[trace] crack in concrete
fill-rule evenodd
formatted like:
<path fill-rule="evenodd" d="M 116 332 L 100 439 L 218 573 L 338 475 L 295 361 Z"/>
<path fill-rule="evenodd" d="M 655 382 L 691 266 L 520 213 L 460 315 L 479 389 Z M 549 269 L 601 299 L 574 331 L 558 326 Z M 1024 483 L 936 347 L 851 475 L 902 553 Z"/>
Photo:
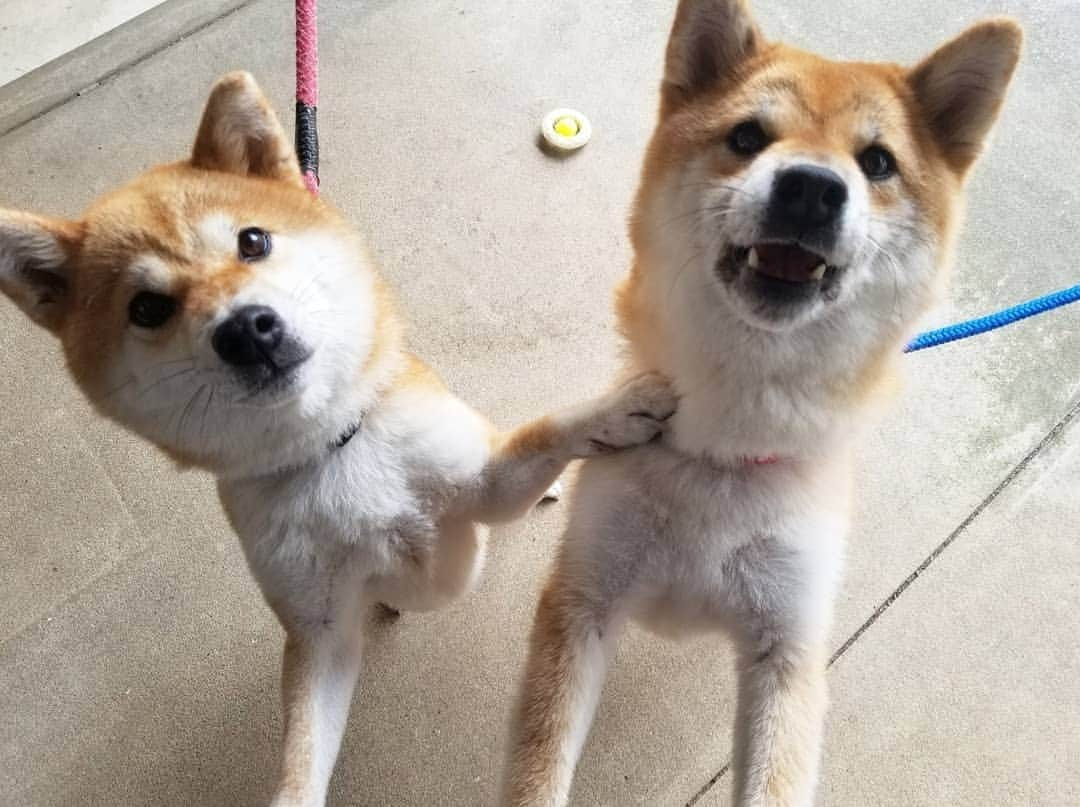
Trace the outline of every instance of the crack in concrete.
<path fill-rule="evenodd" d="M 685 807 L 694 807 L 701 798 L 717 783 L 726 775 L 730 768 L 730 763 L 726 763 L 703 787 L 699 789 L 687 803 Z"/>

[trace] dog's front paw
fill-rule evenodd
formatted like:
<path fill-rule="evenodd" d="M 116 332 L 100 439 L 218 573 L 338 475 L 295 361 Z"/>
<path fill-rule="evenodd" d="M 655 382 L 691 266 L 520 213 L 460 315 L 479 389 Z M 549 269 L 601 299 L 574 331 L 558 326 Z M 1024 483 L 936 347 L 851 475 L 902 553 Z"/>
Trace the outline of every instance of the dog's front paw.
<path fill-rule="evenodd" d="M 678 399 L 668 380 L 658 373 L 647 373 L 635 377 L 599 400 L 594 414 L 588 421 L 581 445 L 581 456 L 590 456 L 644 444 L 655 438 L 662 431 L 665 421 L 675 413 Z"/>

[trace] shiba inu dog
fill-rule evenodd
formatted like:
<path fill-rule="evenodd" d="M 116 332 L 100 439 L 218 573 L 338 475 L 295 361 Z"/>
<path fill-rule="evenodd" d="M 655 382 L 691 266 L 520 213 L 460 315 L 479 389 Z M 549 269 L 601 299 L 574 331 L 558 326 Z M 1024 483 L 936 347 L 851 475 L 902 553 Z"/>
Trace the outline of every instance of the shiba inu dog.
<path fill-rule="evenodd" d="M 738 805 L 809 805 L 814 795 L 826 698 L 827 640 L 849 509 L 849 448 L 861 414 L 886 384 L 909 330 L 943 282 L 960 214 L 962 184 L 999 111 L 1021 49 L 1021 30 L 1009 19 L 978 23 L 909 70 L 892 64 L 838 63 L 764 39 L 743 0 L 680 0 L 667 50 L 658 123 L 648 149 L 631 225 L 635 262 L 616 299 L 633 372 L 658 371 L 673 379 L 681 403 L 663 440 L 636 452 L 585 462 L 553 572 L 539 602 L 512 740 L 503 802 L 515 807 L 564 805 L 620 627 L 631 618 L 663 631 L 718 628 L 733 637 L 740 658 L 732 771 Z"/>
<path fill-rule="evenodd" d="M 519 516 L 540 498 L 570 460 L 647 442 L 657 435 L 676 404 L 667 383 L 645 373 L 598 400 L 502 434 L 445 389 L 433 372 L 405 350 L 400 319 L 359 238 L 332 208 L 306 191 L 292 147 L 251 76 L 238 72 L 218 81 L 208 101 L 190 160 L 157 168 L 94 203 L 79 221 L 62 221 L 20 212 L 0 211 L 0 288 L 32 318 L 59 337 L 73 378 L 100 412 L 153 442 L 181 463 L 216 473 L 220 497 L 263 593 L 287 632 L 282 675 L 286 729 L 282 776 L 275 805 L 322 805 L 343 732 L 360 664 L 360 631 L 367 606 L 377 602 L 408 609 L 432 609 L 467 590 L 480 572 L 486 540 L 480 525 Z"/>

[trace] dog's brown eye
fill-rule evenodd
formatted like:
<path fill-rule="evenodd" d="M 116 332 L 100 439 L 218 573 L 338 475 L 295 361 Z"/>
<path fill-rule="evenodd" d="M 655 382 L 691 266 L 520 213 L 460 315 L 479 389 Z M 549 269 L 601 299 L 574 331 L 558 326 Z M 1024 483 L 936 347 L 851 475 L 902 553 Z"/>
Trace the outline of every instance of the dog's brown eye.
<path fill-rule="evenodd" d="M 744 156 L 752 156 L 764 150 L 770 143 L 768 135 L 757 121 L 747 121 L 738 125 L 730 132 L 727 140 L 729 148 L 737 154 Z"/>
<path fill-rule="evenodd" d="M 874 145 L 867 148 L 859 156 L 859 164 L 865 175 L 872 181 L 881 181 L 894 175 L 897 170 L 895 158 L 889 151 L 882 147 Z"/>
<path fill-rule="evenodd" d="M 271 241 L 270 234 L 260 228 L 250 227 L 241 231 L 238 236 L 238 251 L 241 258 L 248 261 L 258 260 L 267 256 L 271 249 Z"/>
<path fill-rule="evenodd" d="M 140 292 L 133 297 L 129 304 L 129 320 L 135 325 L 145 328 L 156 328 L 165 324 L 176 311 L 177 303 L 175 299 L 165 295 L 149 292 Z"/>

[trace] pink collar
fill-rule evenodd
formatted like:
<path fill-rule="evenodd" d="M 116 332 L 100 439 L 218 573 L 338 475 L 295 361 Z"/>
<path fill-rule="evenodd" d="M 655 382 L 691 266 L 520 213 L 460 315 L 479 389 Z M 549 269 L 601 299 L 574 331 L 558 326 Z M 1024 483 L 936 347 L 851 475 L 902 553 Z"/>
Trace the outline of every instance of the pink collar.
<path fill-rule="evenodd" d="M 778 463 L 781 459 L 776 455 L 766 455 L 762 456 L 750 456 L 742 458 L 743 464 L 760 466 L 765 465 L 770 465 Z"/>

